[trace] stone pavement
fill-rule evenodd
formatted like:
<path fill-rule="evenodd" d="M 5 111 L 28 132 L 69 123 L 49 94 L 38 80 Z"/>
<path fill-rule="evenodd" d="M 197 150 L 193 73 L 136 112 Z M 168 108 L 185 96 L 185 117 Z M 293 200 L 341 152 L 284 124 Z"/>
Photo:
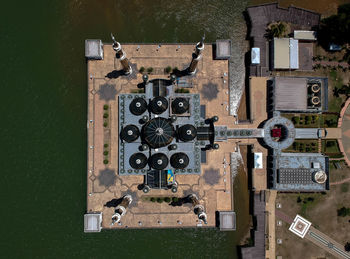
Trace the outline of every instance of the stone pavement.
<path fill-rule="evenodd" d="M 266 194 L 267 199 L 266 206 L 266 210 L 268 214 L 268 222 L 269 230 L 268 228 L 269 240 L 269 248 L 266 252 L 266 258 L 272 259 L 276 258 L 276 243 L 275 228 L 276 220 L 275 213 L 276 203 L 277 191 L 275 190 L 268 190 L 269 194 Z"/>

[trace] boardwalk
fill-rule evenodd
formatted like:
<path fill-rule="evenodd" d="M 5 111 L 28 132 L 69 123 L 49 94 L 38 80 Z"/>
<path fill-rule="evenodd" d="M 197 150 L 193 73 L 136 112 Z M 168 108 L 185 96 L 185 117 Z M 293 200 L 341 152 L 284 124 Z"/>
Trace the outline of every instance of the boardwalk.
<path fill-rule="evenodd" d="M 251 25 L 251 29 L 250 36 L 252 40 L 253 46 L 260 48 L 260 66 L 251 66 L 250 71 L 250 76 L 265 76 L 269 75 L 269 62 L 268 43 L 265 37 L 267 25 L 273 22 L 280 21 L 284 21 L 288 23 L 292 23 L 294 25 L 299 29 L 308 30 L 312 29 L 314 26 L 318 26 L 320 18 L 319 14 L 314 12 L 299 8 L 295 7 L 284 8 L 280 8 L 276 2 L 272 4 L 268 4 L 250 7 L 247 10 L 250 19 Z"/>
<path fill-rule="evenodd" d="M 254 247 L 246 247 L 241 250 L 243 259 L 258 259 L 265 258 L 265 192 L 261 192 L 259 193 L 255 193 L 254 196 L 254 213 L 257 219 L 256 224 L 257 224 L 256 229 L 254 233 Z"/>

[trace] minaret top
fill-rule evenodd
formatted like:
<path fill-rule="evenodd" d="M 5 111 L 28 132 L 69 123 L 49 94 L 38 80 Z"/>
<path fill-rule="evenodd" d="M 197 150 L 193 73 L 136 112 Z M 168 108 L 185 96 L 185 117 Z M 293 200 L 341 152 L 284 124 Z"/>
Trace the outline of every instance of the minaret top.
<path fill-rule="evenodd" d="M 111 32 L 111 36 L 113 43 L 113 49 L 117 52 L 121 50 L 121 46 L 119 42 L 116 41 L 114 36 Z"/>

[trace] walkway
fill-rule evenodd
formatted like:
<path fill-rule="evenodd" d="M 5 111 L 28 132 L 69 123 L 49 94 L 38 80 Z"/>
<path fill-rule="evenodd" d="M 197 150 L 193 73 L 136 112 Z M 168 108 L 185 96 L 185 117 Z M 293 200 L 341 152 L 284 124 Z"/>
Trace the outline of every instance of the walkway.
<path fill-rule="evenodd" d="M 320 231 L 311 226 L 308 232 L 305 237 L 307 239 L 315 244 L 325 250 L 329 253 L 339 258 L 343 258 L 350 259 L 350 254 L 344 250 L 344 245 L 342 245 Z"/>
<path fill-rule="evenodd" d="M 275 226 L 276 221 L 275 216 L 275 210 L 276 202 L 277 190 L 270 190 L 269 193 L 267 200 L 266 206 L 266 210 L 268 215 L 268 224 L 269 230 L 268 228 L 269 238 L 269 243 L 268 250 L 266 250 L 266 258 L 268 258 L 272 259 L 276 258 L 276 247 Z"/>
<path fill-rule="evenodd" d="M 349 107 L 350 101 L 350 97 L 345 103 L 345 104 L 340 113 L 340 116 L 338 122 L 338 128 L 341 128 L 342 133 L 342 137 L 338 140 L 339 146 L 340 151 L 343 153 L 346 163 L 350 166 L 350 161 L 349 157 L 350 151 L 350 105 Z"/>
<path fill-rule="evenodd" d="M 342 184 L 348 182 L 350 182 L 350 177 L 345 179 L 344 179 L 340 181 L 330 183 L 330 185 L 337 185 Z"/>

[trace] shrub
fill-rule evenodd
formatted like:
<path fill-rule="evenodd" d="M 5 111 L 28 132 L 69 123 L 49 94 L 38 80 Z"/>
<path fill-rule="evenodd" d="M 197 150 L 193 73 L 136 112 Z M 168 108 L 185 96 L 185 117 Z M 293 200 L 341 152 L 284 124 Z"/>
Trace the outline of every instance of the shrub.
<path fill-rule="evenodd" d="M 102 162 L 105 164 L 108 164 L 109 161 L 106 159 Z"/>
<path fill-rule="evenodd" d="M 300 118 L 297 116 L 295 117 L 293 117 L 292 120 L 294 124 L 298 124 L 300 122 Z"/>
<path fill-rule="evenodd" d="M 106 142 L 104 145 L 104 148 L 107 148 L 109 146 Z"/>
<path fill-rule="evenodd" d="M 179 69 L 176 67 L 175 66 L 172 70 L 173 73 L 179 72 Z"/>
<path fill-rule="evenodd" d="M 109 107 L 106 103 L 103 107 L 104 110 L 108 110 Z"/>
<path fill-rule="evenodd" d="M 350 215 L 350 208 L 347 208 L 343 207 L 337 210 L 337 215 L 343 217 Z"/>
<path fill-rule="evenodd" d="M 163 202 L 163 198 L 159 197 L 158 196 L 157 201 L 158 203 L 162 203 Z"/>
<path fill-rule="evenodd" d="M 298 196 L 297 201 L 297 203 L 300 203 L 302 200 L 300 196 Z"/>
<path fill-rule="evenodd" d="M 150 75 L 153 71 L 153 69 L 154 68 L 151 67 L 147 68 L 148 75 L 149 73 Z"/>
<path fill-rule="evenodd" d="M 104 151 L 103 153 L 106 157 L 107 156 L 109 152 L 108 151 Z"/>
<path fill-rule="evenodd" d="M 139 70 L 140 73 L 142 74 L 145 70 L 145 69 L 142 65 Z"/>
<path fill-rule="evenodd" d="M 107 127 L 108 125 L 107 121 L 106 123 L 105 121 L 103 124 L 104 127 Z"/>
<path fill-rule="evenodd" d="M 168 197 L 167 197 L 163 199 L 165 200 L 164 201 L 168 203 L 172 200 Z"/>
<path fill-rule="evenodd" d="M 165 73 L 169 74 L 167 73 L 169 73 L 173 70 L 172 69 L 170 66 L 168 66 L 164 69 Z"/>
<path fill-rule="evenodd" d="M 109 114 L 108 113 L 104 113 L 103 118 L 108 118 Z"/>
<path fill-rule="evenodd" d="M 179 200 L 179 198 L 177 197 L 173 197 L 172 200 L 174 202 L 178 202 Z"/>
<path fill-rule="evenodd" d="M 152 197 L 150 199 L 151 202 L 155 202 L 156 200 L 156 198 Z"/>

